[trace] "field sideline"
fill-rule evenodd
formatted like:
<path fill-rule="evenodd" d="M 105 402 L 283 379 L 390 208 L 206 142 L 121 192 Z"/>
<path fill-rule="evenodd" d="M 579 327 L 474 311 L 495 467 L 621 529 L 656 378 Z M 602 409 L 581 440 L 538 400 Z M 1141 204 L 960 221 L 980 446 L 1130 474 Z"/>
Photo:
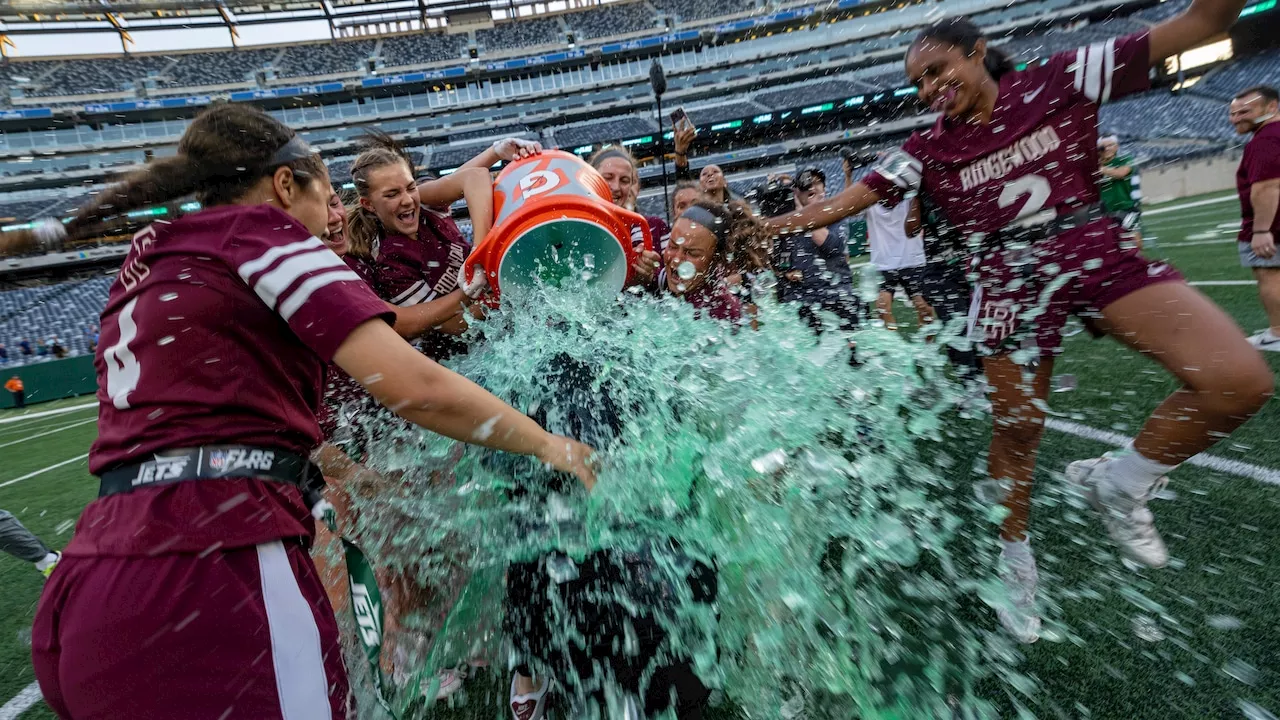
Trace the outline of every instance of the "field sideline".
<path fill-rule="evenodd" d="M 1063 616 L 1079 637 L 1070 642 L 1041 642 L 1026 649 L 1023 670 L 1042 684 L 1035 697 L 1018 699 L 1039 717 L 1145 719 L 1273 718 L 1280 713 L 1280 564 L 1275 535 L 1280 526 L 1280 403 L 1274 399 L 1251 421 L 1196 462 L 1181 467 L 1170 479 L 1171 498 L 1152 504 L 1175 561 L 1168 570 L 1139 572 L 1145 595 L 1159 607 L 1142 610 L 1118 597 L 1063 606 Z M 1067 339 L 1067 351 L 1054 368 L 1060 391 L 1050 397 L 1053 419 L 1042 450 L 1034 521 L 1043 582 L 1085 588 L 1102 575 L 1126 573 L 1109 549 L 1081 545 L 1079 519 L 1060 498 L 1062 468 L 1071 460 L 1097 455 L 1135 433 L 1148 412 L 1174 387 L 1175 381 L 1156 365 L 1109 340 L 1094 340 L 1082 331 Z M 0 504 L 55 548 L 66 544 L 81 509 L 97 494 L 96 481 L 87 474 L 85 456 L 96 432 L 93 398 L 73 398 L 0 413 Z M 1234 240 L 1239 215 L 1234 193 L 1180 200 L 1151 210 L 1143 221 L 1155 247 L 1147 254 L 1171 262 L 1251 334 L 1266 324 L 1249 271 L 1239 267 Z M 54 718 L 33 689 L 28 630 L 43 580 L 29 565 L 0 554 L 0 720 Z M 987 438 L 986 419 L 963 425 L 963 447 L 946 447 L 962 469 L 980 458 Z M 444 710 L 439 715 L 472 718 L 504 718 L 502 704 L 483 700 L 504 694 L 483 692 L 464 709 Z M 1138 616 L 1151 616 L 1164 630 L 1163 639 L 1134 631 Z M 1280 353 L 1268 353 L 1267 362 L 1280 374 Z M 715 717 L 736 716 L 730 704 L 711 713 Z M 1104 532 L 1091 517 L 1091 532 Z"/>

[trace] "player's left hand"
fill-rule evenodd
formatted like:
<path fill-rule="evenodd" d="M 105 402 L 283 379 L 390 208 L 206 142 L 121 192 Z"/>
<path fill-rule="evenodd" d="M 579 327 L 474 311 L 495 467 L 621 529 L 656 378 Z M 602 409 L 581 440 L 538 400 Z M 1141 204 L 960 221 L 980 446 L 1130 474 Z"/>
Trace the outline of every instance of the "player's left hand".
<path fill-rule="evenodd" d="M 482 269 L 469 279 L 467 276 L 467 270 L 465 265 L 459 269 L 458 278 L 458 286 L 470 300 L 475 300 L 485 294 L 489 288 L 487 280 L 486 273 Z"/>
<path fill-rule="evenodd" d="M 543 148 L 539 142 L 525 140 L 518 138 L 506 138 L 494 142 L 491 149 L 504 161 L 511 161 L 524 158 L 541 153 Z"/>
<path fill-rule="evenodd" d="M 1252 237 L 1252 251 L 1259 257 L 1265 259 L 1269 259 L 1275 256 L 1276 252 L 1276 244 L 1273 232 L 1255 232 Z"/>
<path fill-rule="evenodd" d="M 635 273 L 637 281 L 641 284 L 647 284 L 652 281 L 661 262 L 661 257 L 657 252 L 650 250 L 642 250 L 632 268 Z"/>

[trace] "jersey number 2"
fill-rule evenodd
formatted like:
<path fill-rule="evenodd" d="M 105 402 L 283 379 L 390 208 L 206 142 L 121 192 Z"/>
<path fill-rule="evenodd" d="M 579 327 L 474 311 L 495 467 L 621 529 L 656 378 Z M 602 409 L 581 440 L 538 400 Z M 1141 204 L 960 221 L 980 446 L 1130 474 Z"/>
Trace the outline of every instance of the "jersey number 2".
<path fill-rule="evenodd" d="M 115 408 L 122 410 L 130 408 L 128 395 L 139 385 L 141 366 L 128 344 L 136 339 L 138 329 L 132 315 L 138 300 L 135 298 L 124 306 L 117 320 L 120 335 L 118 341 L 103 352 L 107 375 L 107 391 Z"/>
<path fill-rule="evenodd" d="M 1022 219 L 1040 211 L 1051 195 L 1051 187 L 1049 183 L 1044 177 L 1033 174 L 1029 174 L 1011 181 L 1005 185 L 997 201 L 1000 208 L 1006 208 L 1014 204 L 1022 195 L 1028 195 L 1027 200 L 1019 211 L 1015 219 Z"/>

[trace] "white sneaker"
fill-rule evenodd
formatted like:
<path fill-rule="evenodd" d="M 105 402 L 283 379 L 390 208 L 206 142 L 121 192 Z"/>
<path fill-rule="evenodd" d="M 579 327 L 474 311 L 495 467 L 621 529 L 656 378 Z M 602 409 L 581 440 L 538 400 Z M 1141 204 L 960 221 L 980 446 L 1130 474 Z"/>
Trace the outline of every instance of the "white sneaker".
<path fill-rule="evenodd" d="M 546 696 L 550 681 L 544 676 L 539 688 L 527 694 L 516 694 L 516 683 L 517 675 L 513 673 L 510 690 L 510 697 L 509 706 L 512 717 L 516 720 L 540 720 L 545 716 L 547 701 Z"/>
<path fill-rule="evenodd" d="M 1008 594 L 1011 603 L 996 607 L 997 616 L 1002 626 L 1021 643 L 1029 644 L 1038 641 L 1041 621 L 1035 606 L 1038 576 L 1034 554 L 1030 550 L 1030 546 L 1026 544 L 1026 552 L 1014 551 L 1006 544 L 1000 555 L 998 572 Z"/>
<path fill-rule="evenodd" d="M 1154 525 L 1154 517 L 1146 504 L 1148 499 L 1160 491 L 1167 483 L 1167 478 L 1161 477 L 1143 498 L 1132 498 L 1115 486 L 1106 469 L 1112 460 L 1108 454 L 1101 457 L 1074 462 L 1068 465 L 1066 472 L 1067 479 L 1081 489 L 1091 506 L 1099 513 L 1111 538 L 1119 547 L 1121 554 L 1132 561 L 1154 568 L 1162 567 L 1168 563 L 1168 550 Z"/>
<path fill-rule="evenodd" d="M 1280 336 L 1278 336 L 1269 328 L 1247 338 L 1252 346 L 1262 351 L 1280 352 Z"/>

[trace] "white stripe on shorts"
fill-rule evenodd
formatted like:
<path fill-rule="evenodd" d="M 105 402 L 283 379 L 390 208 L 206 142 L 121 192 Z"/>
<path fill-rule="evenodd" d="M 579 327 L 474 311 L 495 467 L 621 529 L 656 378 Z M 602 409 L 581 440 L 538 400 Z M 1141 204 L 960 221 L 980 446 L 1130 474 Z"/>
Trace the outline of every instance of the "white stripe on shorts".
<path fill-rule="evenodd" d="M 303 595 L 285 549 L 280 540 L 257 545 L 264 605 L 266 610 L 271 641 L 272 659 L 283 720 L 320 720 L 333 717 L 328 695 L 328 684 L 320 641 L 320 633 L 315 621 L 312 609 Z"/>

